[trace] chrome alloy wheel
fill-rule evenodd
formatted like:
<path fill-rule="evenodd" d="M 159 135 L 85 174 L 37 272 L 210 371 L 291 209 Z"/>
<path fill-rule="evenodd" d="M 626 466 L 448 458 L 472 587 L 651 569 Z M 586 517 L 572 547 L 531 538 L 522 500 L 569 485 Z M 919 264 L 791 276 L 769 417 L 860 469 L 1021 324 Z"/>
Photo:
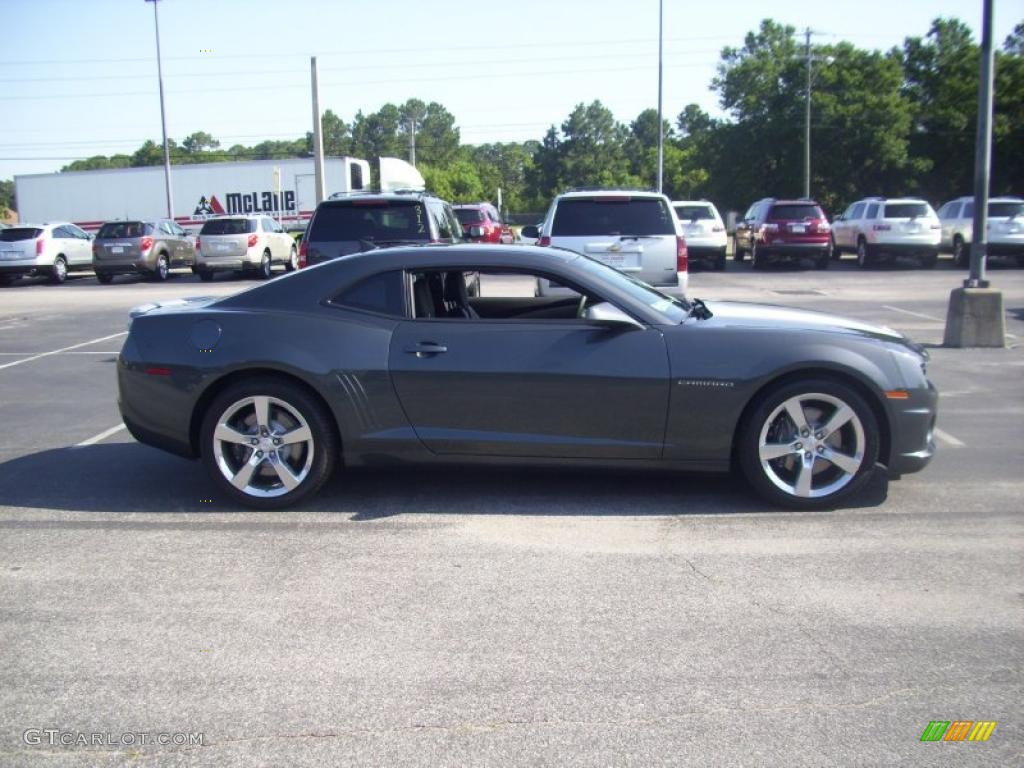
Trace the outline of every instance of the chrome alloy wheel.
<path fill-rule="evenodd" d="M 283 400 L 268 396 L 252 396 L 236 401 L 228 407 L 217 421 L 213 434 L 213 455 L 217 466 L 225 479 L 237 489 L 248 496 L 267 498 L 284 495 L 299 486 L 308 477 L 313 462 L 315 449 L 312 431 L 298 409 Z"/>
<path fill-rule="evenodd" d="M 866 440 L 863 424 L 852 407 L 835 396 L 822 393 L 806 393 L 789 398 L 776 407 L 765 421 L 760 431 L 758 446 L 760 464 L 766 478 L 787 495 L 804 498 L 820 498 L 837 492 L 849 484 L 864 464 Z"/>

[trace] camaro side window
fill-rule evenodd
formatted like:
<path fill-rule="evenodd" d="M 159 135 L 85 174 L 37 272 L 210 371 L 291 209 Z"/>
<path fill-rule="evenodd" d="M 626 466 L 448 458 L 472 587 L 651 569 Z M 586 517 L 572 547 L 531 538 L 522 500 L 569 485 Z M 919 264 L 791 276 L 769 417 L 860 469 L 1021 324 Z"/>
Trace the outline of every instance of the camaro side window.
<path fill-rule="evenodd" d="M 343 307 L 398 317 L 402 317 L 406 315 L 403 275 L 399 270 L 375 275 L 361 281 L 347 289 L 331 300 L 332 304 Z"/>

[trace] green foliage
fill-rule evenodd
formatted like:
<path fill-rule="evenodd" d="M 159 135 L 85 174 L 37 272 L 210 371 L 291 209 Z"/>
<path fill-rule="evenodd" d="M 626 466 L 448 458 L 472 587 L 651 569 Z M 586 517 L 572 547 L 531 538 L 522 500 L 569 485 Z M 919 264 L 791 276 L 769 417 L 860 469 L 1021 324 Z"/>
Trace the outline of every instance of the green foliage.
<path fill-rule="evenodd" d="M 13 180 L 0 180 L 0 211 L 7 209 L 11 209 L 16 210 L 16 202 L 15 189 Z"/>

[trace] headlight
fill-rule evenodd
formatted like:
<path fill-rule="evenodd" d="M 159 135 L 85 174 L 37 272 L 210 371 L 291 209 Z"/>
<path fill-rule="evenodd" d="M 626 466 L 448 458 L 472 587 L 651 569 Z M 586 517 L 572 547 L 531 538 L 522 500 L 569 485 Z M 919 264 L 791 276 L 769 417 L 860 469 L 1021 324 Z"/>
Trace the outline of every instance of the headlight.
<path fill-rule="evenodd" d="M 927 355 L 903 348 L 899 350 L 889 350 L 903 380 L 904 388 L 918 388 L 925 385 L 927 374 Z"/>

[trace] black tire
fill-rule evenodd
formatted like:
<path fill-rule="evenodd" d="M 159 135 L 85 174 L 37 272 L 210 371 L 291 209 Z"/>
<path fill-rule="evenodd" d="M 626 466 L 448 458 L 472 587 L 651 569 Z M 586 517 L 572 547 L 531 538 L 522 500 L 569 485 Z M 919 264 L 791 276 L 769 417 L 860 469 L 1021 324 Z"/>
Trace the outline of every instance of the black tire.
<path fill-rule="evenodd" d="M 99 283 L 106 285 L 111 284 L 114 278 L 113 274 L 108 273 L 96 272 L 96 277 Z"/>
<path fill-rule="evenodd" d="M 753 243 L 751 247 L 751 266 L 753 270 L 763 270 L 765 266 L 763 255 L 758 247 L 757 243 Z"/>
<path fill-rule="evenodd" d="M 261 261 L 257 270 L 257 278 L 264 280 L 269 279 L 272 275 L 272 264 L 270 250 L 264 250 Z"/>
<path fill-rule="evenodd" d="M 58 255 L 55 260 L 53 266 L 50 271 L 50 282 L 57 285 L 65 283 L 67 276 L 67 261 L 63 255 Z"/>
<path fill-rule="evenodd" d="M 212 271 L 204 269 L 196 269 L 195 272 L 199 277 L 201 281 L 205 282 L 209 282 L 213 280 L 214 275 Z"/>
<path fill-rule="evenodd" d="M 298 266 L 298 258 L 296 246 L 292 246 L 290 250 L 289 258 L 285 268 L 288 273 L 296 270 Z"/>
<path fill-rule="evenodd" d="M 815 260 L 815 268 L 818 270 L 826 270 L 829 268 L 832 258 L 831 251 L 830 251 L 818 256 Z"/>
<path fill-rule="evenodd" d="M 859 238 L 857 245 L 857 266 L 863 269 L 867 268 L 872 265 L 873 258 L 865 238 Z"/>
<path fill-rule="evenodd" d="M 956 235 L 953 240 L 953 259 L 955 267 L 964 268 L 970 268 L 970 251 L 968 246 L 960 235 Z"/>
<path fill-rule="evenodd" d="M 830 234 L 831 252 L 831 259 L 837 261 L 841 259 L 842 253 L 841 247 L 839 248 L 834 239 L 834 234 Z"/>
<path fill-rule="evenodd" d="M 158 255 L 155 267 L 151 275 L 151 279 L 156 282 L 162 282 L 166 281 L 169 273 L 169 264 L 167 254 L 163 253 Z"/>
<path fill-rule="evenodd" d="M 713 264 L 714 270 L 719 271 L 725 271 L 726 267 L 726 252 L 723 247 L 718 255 L 715 260 Z"/>
<path fill-rule="evenodd" d="M 745 420 L 740 433 L 736 454 L 741 470 L 754 490 L 763 498 L 776 505 L 796 509 L 825 509 L 834 507 L 858 491 L 869 478 L 877 461 L 880 441 L 878 423 L 870 406 L 854 388 L 844 382 L 827 378 L 810 378 L 786 382 L 762 395 Z M 794 429 L 794 421 L 785 410 L 784 404 L 804 397 L 799 407 L 808 429 L 806 434 Z M 845 405 L 853 415 L 829 436 L 822 430 L 832 415 L 840 413 L 837 403 Z M 768 450 L 777 445 L 791 452 L 761 461 L 762 434 Z M 806 461 L 810 462 L 810 480 L 801 493 Z M 823 457 L 831 454 L 842 460 L 845 468 Z M 817 492 L 820 496 L 805 495 Z"/>
<path fill-rule="evenodd" d="M 738 238 L 734 238 L 734 260 L 738 262 L 744 261 L 744 250 L 740 248 Z"/>
<path fill-rule="evenodd" d="M 200 435 L 201 460 L 221 493 L 246 506 L 265 510 L 280 509 L 297 504 L 317 492 L 329 478 L 338 461 L 340 446 L 330 412 L 320 401 L 301 385 L 277 377 L 257 376 L 231 385 L 214 398 L 203 417 Z M 219 421 L 233 413 L 243 415 L 252 407 L 252 437 L 245 446 L 214 439 Z M 297 424 L 296 415 L 308 426 L 309 438 L 295 454 L 271 461 L 270 454 L 290 450 L 292 446 L 276 447 L 271 443 L 275 434 L 286 434 L 288 427 L 280 427 L 283 421 L 293 427 Z M 255 406 L 237 405 L 247 399 L 261 396 L 270 398 L 268 434 L 261 439 Z M 246 467 L 253 460 L 259 462 L 246 484 L 244 491 L 232 484 L 226 475 Z M 301 467 L 299 483 L 291 491 L 285 490 L 280 470 L 273 467 L 282 463 L 290 469 Z M 226 419 L 240 428 L 244 421 Z M 257 452 L 262 450 L 267 451 L 261 461 Z M 277 495 L 258 495 L 259 491 Z M 251 443 L 251 439 L 259 441 L 255 447 Z"/>

